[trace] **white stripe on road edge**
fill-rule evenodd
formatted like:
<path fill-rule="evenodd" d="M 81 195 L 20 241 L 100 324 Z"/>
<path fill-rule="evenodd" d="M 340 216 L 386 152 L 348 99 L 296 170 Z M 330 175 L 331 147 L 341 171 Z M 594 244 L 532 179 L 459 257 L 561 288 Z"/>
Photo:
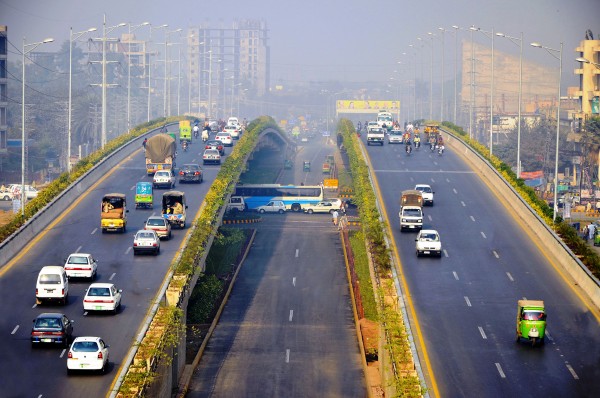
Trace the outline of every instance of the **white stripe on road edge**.
<path fill-rule="evenodd" d="M 553 342 L 553 338 L 550 335 L 547 329 L 545 331 L 545 335 L 548 339 L 549 341 Z"/>
<path fill-rule="evenodd" d="M 447 177 L 446 180 L 446 182 L 450 183 L 450 181 Z"/>
<path fill-rule="evenodd" d="M 443 250 L 445 257 L 449 257 L 448 253 L 446 249 L 443 249 Z"/>
<path fill-rule="evenodd" d="M 498 253 L 494 250 L 492 252 L 497 259 L 498 259 L 500 258 Z"/>
<path fill-rule="evenodd" d="M 33 305 L 32 308 L 33 309 L 35 309 L 37 307 L 37 303 Z"/>
<path fill-rule="evenodd" d="M 488 239 L 487 238 L 484 232 L 482 230 L 480 233 L 484 239 Z"/>
<path fill-rule="evenodd" d="M 130 248 L 129 246 L 125 252 L 125 255 L 127 255 L 132 249 L 131 245 Z"/>
<path fill-rule="evenodd" d="M 294 287 L 296 284 L 296 277 L 293 277 L 292 282 Z"/>
<path fill-rule="evenodd" d="M 507 277 L 508 277 L 511 282 L 514 282 L 514 280 L 511 274 L 509 273 L 511 272 L 506 272 Z"/>
<path fill-rule="evenodd" d="M 431 215 L 428 215 L 428 219 L 431 223 L 432 219 Z"/>
<path fill-rule="evenodd" d="M 466 205 L 464 201 L 461 201 L 461 205 L 464 207 L 466 207 Z"/>
<path fill-rule="evenodd" d="M 290 349 L 286 349 L 286 363 L 289 363 L 290 355 Z"/>
<path fill-rule="evenodd" d="M 299 253 L 299 249 L 296 249 L 295 253 L 295 257 L 298 258 Z"/>
<path fill-rule="evenodd" d="M 21 326 L 17 325 L 16 326 L 11 333 L 11 335 L 14 335 L 19 328 Z"/>
<path fill-rule="evenodd" d="M 82 314 L 85 316 L 89 315 L 88 314 L 88 311 L 86 311 Z"/>
<path fill-rule="evenodd" d="M 290 310 L 289 321 L 290 322 L 292 321 L 293 317 L 293 310 Z"/>
<path fill-rule="evenodd" d="M 456 195 L 457 194 L 457 190 L 454 188 L 453 187 L 453 191 Z"/>
<path fill-rule="evenodd" d="M 487 339 L 487 337 L 482 327 L 478 326 L 479 331 L 483 339 Z"/>
<path fill-rule="evenodd" d="M 63 358 L 63 357 L 67 350 L 65 349 L 64 348 L 61 352 L 60 356 L 59 357 L 59 358 Z"/>
<path fill-rule="evenodd" d="M 453 272 L 454 278 L 457 280 L 459 280 L 459 278 L 456 272 L 454 270 Z"/>
<path fill-rule="evenodd" d="M 501 365 L 499 363 L 495 363 L 497 369 L 501 377 L 502 378 L 506 378 L 506 376 L 503 371 Z"/>
<path fill-rule="evenodd" d="M 82 248 L 82 246 L 79 246 L 75 251 L 75 253 L 78 253 Z"/>
<path fill-rule="evenodd" d="M 94 234 L 97 232 L 98 228 L 94 228 L 96 229 L 92 230 L 91 234 L 93 235 Z"/>
<path fill-rule="evenodd" d="M 113 273 L 109 278 L 109 279 L 111 282 L 114 277 L 115 277 L 116 273 Z"/>
<path fill-rule="evenodd" d="M 572 375 L 574 379 L 578 380 L 579 378 L 578 376 L 572 367 L 569 363 L 566 363 L 566 367 L 567 367 L 569 371 Z"/>
<path fill-rule="evenodd" d="M 135 189 L 135 185 L 131 187 L 130 190 L 134 190 Z"/>
<path fill-rule="evenodd" d="M 474 223 L 475 221 L 475 219 L 471 214 L 470 218 Z"/>
<path fill-rule="evenodd" d="M 464 298 L 468 307 L 471 307 L 472 306 L 470 301 L 468 297 L 466 296 L 464 296 Z"/>

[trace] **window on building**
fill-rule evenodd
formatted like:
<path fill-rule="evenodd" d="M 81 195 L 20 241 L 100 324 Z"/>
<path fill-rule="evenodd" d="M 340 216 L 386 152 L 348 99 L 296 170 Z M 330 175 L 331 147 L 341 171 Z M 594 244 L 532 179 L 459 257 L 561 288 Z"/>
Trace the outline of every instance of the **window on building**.
<path fill-rule="evenodd" d="M 0 60 L 0 78 L 5 78 L 7 77 L 6 66 L 6 60 Z"/>

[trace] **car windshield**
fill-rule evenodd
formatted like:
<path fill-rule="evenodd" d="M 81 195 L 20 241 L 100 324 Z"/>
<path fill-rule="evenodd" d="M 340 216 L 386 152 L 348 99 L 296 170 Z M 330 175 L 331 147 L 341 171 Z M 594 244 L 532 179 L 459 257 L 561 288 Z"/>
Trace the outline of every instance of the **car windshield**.
<path fill-rule="evenodd" d="M 417 187 L 416 190 L 418 190 L 422 192 L 428 193 L 432 192 L 432 191 L 430 187 Z"/>
<path fill-rule="evenodd" d="M 165 171 L 161 172 L 159 171 L 155 173 L 155 176 L 166 177 L 170 176 L 169 175 L 169 172 L 163 172 Z"/>
<path fill-rule="evenodd" d="M 35 324 L 34 328 L 60 328 L 61 326 L 58 318 L 37 318 Z"/>
<path fill-rule="evenodd" d="M 421 215 L 421 211 L 418 209 L 405 209 L 403 213 L 404 216 L 415 217 L 420 217 Z"/>
<path fill-rule="evenodd" d="M 77 352 L 96 352 L 99 350 L 98 345 L 96 342 L 92 341 L 80 341 L 76 342 L 72 345 L 71 350 Z"/>
<path fill-rule="evenodd" d="M 420 238 L 420 240 L 425 241 L 439 241 L 439 237 L 437 234 L 431 233 L 423 233 Z"/>
<path fill-rule="evenodd" d="M 61 282 L 61 278 L 59 274 L 41 274 L 39 282 L 42 284 L 60 284 Z"/>
<path fill-rule="evenodd" d="M 68 263 L 71 264 L 87 264 L 88 262 L 87 257 L 81 256 L 70 256 L 68 260 Z"/>
<path fill-rule="evenodd" d="M 87 295 L 90 296 L 110 296 L 110 289 L 106 287 L 91 287 L 88 291 Z"/>
<path fill-rule="evenodd" d="M 525 320 L 538 321 L 542 321 L 546 319 L 546 315 L 544 312 L 540 311 L 524 311 L 521 317 Z"/>
<path fill-rule="evenodd" d="M 154 239 L 154 234 L 153 234 L 149 232 L 142 232 L 137 234 L 137 239 Z"/>
<path fill-rule="evenodd" d="M 164 226 L 165 224 L 165 219 L 155 218 L 154 219 L 150 219 L 147 221 L 147 225 L 154 226 Z"/>
<path fill-rule="evenodd" d="M 184 171 L 198 171 L 199 169 L 199 167 L 197 166 L 184 166 L 183 172 Z"/>

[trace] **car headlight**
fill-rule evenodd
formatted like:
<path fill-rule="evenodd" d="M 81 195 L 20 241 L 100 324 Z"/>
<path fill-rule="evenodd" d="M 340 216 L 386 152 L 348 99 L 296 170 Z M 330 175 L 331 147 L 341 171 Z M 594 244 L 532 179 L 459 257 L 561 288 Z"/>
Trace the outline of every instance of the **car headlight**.
<path fill-rule="evenodd" d="M 422 221 L 422 219 L 418 219 L 417 222 L 421 223 Z"/>
<path fill-rule="evenodd" d="M 403 222 L 407 222 L 407 219 L 402 219 L 401 221 Z"/>

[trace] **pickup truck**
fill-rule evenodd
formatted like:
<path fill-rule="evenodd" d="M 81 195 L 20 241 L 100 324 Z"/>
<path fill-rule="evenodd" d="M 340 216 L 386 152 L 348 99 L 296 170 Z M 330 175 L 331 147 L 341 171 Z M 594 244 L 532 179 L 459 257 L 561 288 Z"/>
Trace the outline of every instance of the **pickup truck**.
<path fill-rule="evenodd" d="M 379 144 L 383 146 L 384 145 L 385 133 L 385 129 L 381 128 L 372 128 L 368 131 L 367 136 L 367 145 L 371 145 L 373 143 Z"/>

